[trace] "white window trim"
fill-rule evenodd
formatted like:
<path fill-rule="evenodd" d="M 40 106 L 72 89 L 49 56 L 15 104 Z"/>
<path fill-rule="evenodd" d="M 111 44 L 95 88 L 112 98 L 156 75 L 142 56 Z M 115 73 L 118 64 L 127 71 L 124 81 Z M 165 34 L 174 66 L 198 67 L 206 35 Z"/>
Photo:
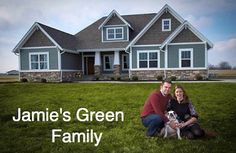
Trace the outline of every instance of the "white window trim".
<path fill-rule="evenodd" d="M 29 54 L 29 70 L 34 71 L 42 71 L 49 70 L 49 52 L 32 52 L 30 53 Z M 39 55 L 37 56 L 45 54 L 47 55 L 47 69 L 40 69 L 40 60 L 39 58 L 38 65 L 38 69 L 32 69 L 31 66 L 31 55 Z"/>
<path fill-rule="evenodd" d="M 106 40 L 123 40 L 124 38 L 124 32 L 123 27 L 110 27 L 112 28 L 107 28 L 106 31 Z M 114 31 L 114 38 L 108 38 L 108 31 L 109 29 L 113 29 Z M 116 38 L 116 29 L 121 29 L 122 33 L 121 31 L 122 37 L 120 38 Z"/>
<path fill-rule="evenodd" d="M 157 69 L 155 68 L 149 68 L 149 53 L 154 52 L 158 53 L 157 54 L 157 68 L 160 68 L 160 54 L 159 50 L 137 50 L 137 68 L 140 69 Z M 147 68 L 140 68 L 139 65 L 139 53 L 147 53 Z"/>
<path fill-rule="evenodd" d="M 193 68 L 193 48 L 185 48 L 183 49 L 179 49 L 179 68 Z M 182 60 L 181 55 L 183 51 L 190 51 L 190 57 L 191 55 L 190 61 L 191 59 L 190 63 L 190 67 L 182 67 Z"/>
<path fill-rule="evenodd" d="M 127 62 L 128 66 L 127 70 L 125 67 L 124 69 L 124 56 L 128 57 L 125 59 L 129 59 L 129 58 L 128 54 L 122 54 L 122 61 L 121 59 L 122 63 L 122 70 L 126 70 L 124 71 L 129 70 L 129 64 L 131 63 Z"/>
<path fill-rule="evenodd" d="M 114 55 L 112 54 L 105 54 L 107 55 L 103 55 L 103 70 L 106 71 L 113 71 L 114 70 L 113 66 L 114 66 L 113 62 L 114 64 Z M 108 57 L 111 56 L 113 57 L 112 68 L 110 69 L 106 69 L 105 62 L 105 57 Z"/>
<path fill-rule="evenodd" d="M 171 31 L 171 19 L 162 19 L 162 31 Z M 169 28 L 168 29 L 164 29 L 164 23 L 165 21 L 169 21 Z"/>

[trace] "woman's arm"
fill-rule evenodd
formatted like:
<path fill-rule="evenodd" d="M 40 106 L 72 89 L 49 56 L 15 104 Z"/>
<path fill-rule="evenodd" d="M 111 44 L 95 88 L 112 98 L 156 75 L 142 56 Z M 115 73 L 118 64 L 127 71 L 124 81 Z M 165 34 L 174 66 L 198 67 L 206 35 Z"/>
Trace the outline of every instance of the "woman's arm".
<path fill-rule="evenodd" d="M 191 117 L 188 121 L 180 123 L 179 127 L 180 125 L 180 128 L 182 128 L 186 126 L 197 122 L 197 118 L 195 117 Z"/>
<path fill-rule="evenodd" d="M 198 119 L 198 115 L 192 103 L 190 102 L 189 101 L 189 105 L 188 105 L 191 117 L 191 118 L 187 120 L 187 121 L 180 124 L 180 128 L 184 127 L 191 124 L 196 123 Z"/>

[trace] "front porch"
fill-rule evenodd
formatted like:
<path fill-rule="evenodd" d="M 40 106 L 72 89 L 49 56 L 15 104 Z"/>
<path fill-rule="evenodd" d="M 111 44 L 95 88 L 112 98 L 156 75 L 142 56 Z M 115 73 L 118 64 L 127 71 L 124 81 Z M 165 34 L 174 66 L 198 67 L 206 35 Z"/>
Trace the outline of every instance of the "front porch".
<path fill-rule="evenodd" d="M 98 51 L 96 52 L 83 52 L 82 55 L 82 71 L 83 73 L 81 79 L 82 80 L 125 80 L 129 79 L 129 54 L 123 51 L 110 51 L 102 52 Z"/>

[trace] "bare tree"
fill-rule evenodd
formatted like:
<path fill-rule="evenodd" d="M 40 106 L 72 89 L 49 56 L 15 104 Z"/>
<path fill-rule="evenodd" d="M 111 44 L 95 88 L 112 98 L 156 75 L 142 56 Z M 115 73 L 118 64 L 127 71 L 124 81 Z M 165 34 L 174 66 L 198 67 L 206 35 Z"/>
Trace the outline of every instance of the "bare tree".
<path fill-rule="evenodd" d="M 219 63 L 219 68 L 222 69 L 232 69 L 232 67 L 227 61 L 223 61 Z"/>
<path fill-rule="evenodd" d="M 209 63 L 208 67 L 210 70 L 214 70 L 218 68 L 216 65 L 210 64 Z"/>

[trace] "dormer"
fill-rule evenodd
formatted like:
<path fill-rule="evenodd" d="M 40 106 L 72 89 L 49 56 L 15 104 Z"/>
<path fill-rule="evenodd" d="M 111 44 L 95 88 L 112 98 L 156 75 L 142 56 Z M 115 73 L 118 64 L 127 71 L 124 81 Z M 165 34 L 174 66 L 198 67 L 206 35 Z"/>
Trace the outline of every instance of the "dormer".
<path fill-rule="evenodd" d="M 132 29 L 133 29 L 129 23 L 121 16 L 120 15 L 117 11 L 113 10 L 106 18 L 99 27 L 98 29 L 102 31 L 101 32 L 102 42 L 118 42 L 129 41 L 129 30 Z"/>

